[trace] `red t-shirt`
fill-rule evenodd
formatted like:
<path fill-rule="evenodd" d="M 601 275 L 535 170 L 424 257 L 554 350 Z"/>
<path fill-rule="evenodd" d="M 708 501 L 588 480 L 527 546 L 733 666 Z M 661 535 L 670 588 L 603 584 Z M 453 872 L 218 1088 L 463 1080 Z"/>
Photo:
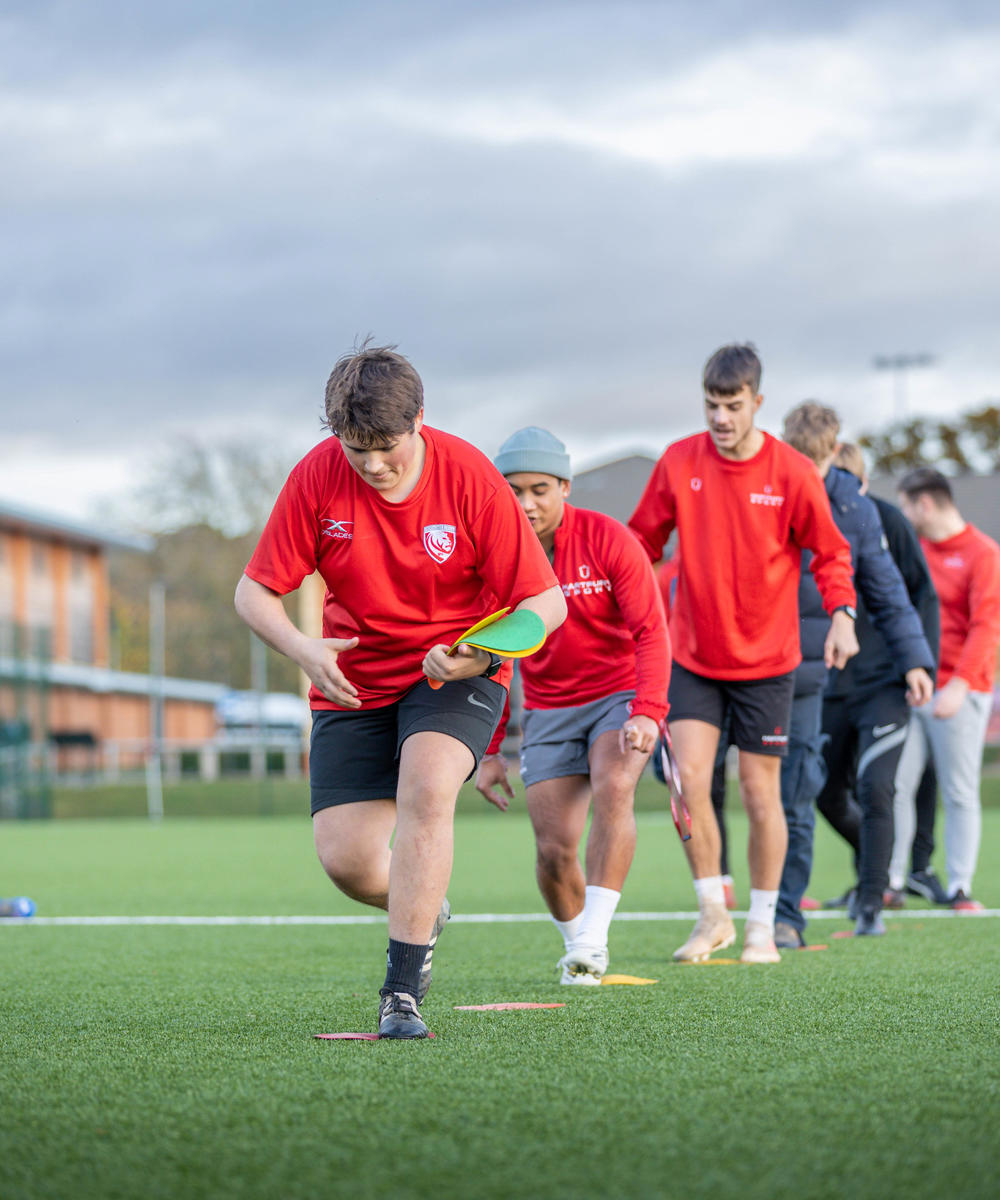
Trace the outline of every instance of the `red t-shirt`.
<path fill-rule="evenodd" d="M 942 687 L 954 675 L 961 676 L 975 692 L 992 692 L 998 645 L 1000 641 L 1000 545 L 969 523 L 961 532 L 942 541 L 920 540 L 940 603 L 941 635 L 937 684 Z"/>
<path fill-rule="evenodd" d="M 690 670 L 709 678 L 751 680 L 786 674 L 801 662 L 797 596 L 802 548 L 813 550 L 812 569 L 827 612 L 856 603 L 849 545 L 835 525 L 822 479 L 810 459 L 765 432 L 762 448 L 750 460 L 734 461 L 719 455 L 707 431 L 671 444 L 658 461 L 629 525 L 653 561 L 658 561 L 671 530 L 677 526 L 682 551 L 670 626 L 674 659 Z"/>
<path fill-rule="evenodd" d="M 634 690 L 636 694 L 631 704 L 631 715 L 646 715 L 658 722 L 666 715 L 671 649 L 663 608 L 654 573 L 639 543 L 621 523 L 603 514 L 565 504 L 563 518 L 554 535 L 554 571 L 567 600 L 568 618 L 537 653 L 520 661 L 525 707 L 532 709 L 556 709 L 585 704 L 620 691 Z M 487 752 L 495 753 L 503 741 L 507 713 Z"/>
<path fill-rule="evenodd" d="M 339 654 L 338 663 L 366 710 L 392 703 L 422 678 L 421 662 L 432 645 L 453 642 L 466 628 L 499 607 L 513 606 L 556 585 L 545 554 L 505 480 L 484 455 L 463 440 L 424 425 L 421 432 L 427 450 L 421 476 L 414 490 L 400 504 L 387 501 L 352 469 L 336 436 L 321 442 L 295 466 L 279 496 L 245 574 L 281 595 L 295 590 L 305 577 L 318 569 L 327 586 L 323 616 L 323 637 L 360 638 L 356 648 Z M 338 709 L 314 687 L 309 691 L 312 709 Z M 496 679 L 507 685 L 511 667 L 506 663 Z"/>

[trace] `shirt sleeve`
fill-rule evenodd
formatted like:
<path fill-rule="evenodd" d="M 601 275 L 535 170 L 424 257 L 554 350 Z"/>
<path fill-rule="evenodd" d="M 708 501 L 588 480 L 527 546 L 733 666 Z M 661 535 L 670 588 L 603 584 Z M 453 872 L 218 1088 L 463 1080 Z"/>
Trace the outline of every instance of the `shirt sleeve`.
<path fill-rule="evenodd" d="M 477 554 L 477 573 L 493 591 L 502 605 L 516 606 L 526 599 L 558 585 L 555 574 L 535 534 L 510 488 L 506 486 L 496 490 L 472 523 L 471 531 Z"/>
<path fill-rule="evenodd" d="M 909 599 L 902 576 L 888 549 L 877 507 L 867 497 L 859 496 L 857 561 L 855 565 L 855 584 L 872 622 L 882 636 L 901 675 L 918 666 L 933 672 L 935 663 L 918 615 Z"/>
<path fill-rule="evenodd" d="M 315 533 L 319 526 L 317 510 L 306 494 L 300 474 L 297 470 L 290 475 L 277 499 L 245 572 L 250 578 L 282 595 L 297 589 L 305 577 L 317 569 L 318 552 Z"/>
<path fill-rule="evenodd" d="M 663 550 L 675 525 L 675 505 L 664 455 L 656 464 L 628 525 L 652 563 L 658 562 L 662 556 Z"/>
<path fill-rule="evenodd" d="M 630 632 L 635 643 L 636 695 L 631 707 L 632 716 L 644 715 L 659 723 L 669 710 L 667 697 L 671 665 L 671 648 L 662 598 L 655 574 L 637 539 L 619 526 L 620 534 L 611 542 L 608 565 L 616 602 L 622 615 L 624 625 Z"/>
<path fill-rule="evenodd" d="M 989 546 L 979 557 L 972 567 L 969 595 L 969 607 L 970 621 L 968 631 L 953 672 L 970 683 L 982 675 L 984 663 L 988 674 L 992 674 L 1000 633 L 1000 552 Z"/>
<path fill-rule="evenodd" d="M 822 598 L 825 611 L 832 615 L 835 609 L 843 605 L 855 606 L 857 601 L 853 578 L 851 554 L 849 544 L 835 524 L 826 492 L 819 474 L 811 469 L 808 474 L 803 473 L 799 478 L 792 524 L 793 535 L 798 546 L 814 551 L 810 567 Z"/>

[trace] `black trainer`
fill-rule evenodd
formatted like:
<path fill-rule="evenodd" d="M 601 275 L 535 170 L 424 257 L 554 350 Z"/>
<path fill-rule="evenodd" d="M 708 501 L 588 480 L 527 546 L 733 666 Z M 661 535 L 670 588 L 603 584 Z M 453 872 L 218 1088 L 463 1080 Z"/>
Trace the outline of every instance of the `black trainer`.
<path fill-rule="evenodd" d="M 419 1014 L 417 1003 L 412 996 L 406 993 L 380 992 L 378 1024 L 378 1039 L 412 1039 L 427 1038 L 429 1029 Z"/>
<path fill-rule="evenodd" d="M 875 907 L 865 907 L 859 911 L 853 936 L 879 936 L 886 934 L 886 928 L 881 914 L 881 910 Z"/>
<path fill-rule="evenodd" d="M 913 871 L 907 877 L 905 890 L 910 894 L 922 897 L 933 903 L 944 905 L 950 904 L 947 892 L 931 866 L 927 869 L 922 871 Z"/>
<path fill-rule="evenodd" d="M 800 930 L 789 922 L 781 921 L 776 921 L 774 928 L 774 943 L 780 949 L 797 949 L 804 948 L 806 944 L 803 935 Z"/>
<path fill-rule="evenodd" d="M 425 958 L 420 971 L 417 999 L 418 1004 L 422 1004 L 427 996 L 430 987 L 433 955 L 434 948 L 441 932 L 451 915 L 450 905 L 447 897 L 445 897 L 431 933 Z"/>

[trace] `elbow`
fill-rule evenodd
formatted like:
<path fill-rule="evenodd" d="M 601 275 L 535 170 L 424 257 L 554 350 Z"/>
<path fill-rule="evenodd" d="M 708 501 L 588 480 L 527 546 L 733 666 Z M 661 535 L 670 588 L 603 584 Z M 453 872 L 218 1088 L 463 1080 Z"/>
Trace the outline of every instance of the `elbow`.
<path fill-rule="evenodd" d="M 564 623 L 568 615 L 567 603 L 561 587 L 557 586 L 552 591 L 551 617 L 546 621 L 547 633 L 551 634 Z"/>

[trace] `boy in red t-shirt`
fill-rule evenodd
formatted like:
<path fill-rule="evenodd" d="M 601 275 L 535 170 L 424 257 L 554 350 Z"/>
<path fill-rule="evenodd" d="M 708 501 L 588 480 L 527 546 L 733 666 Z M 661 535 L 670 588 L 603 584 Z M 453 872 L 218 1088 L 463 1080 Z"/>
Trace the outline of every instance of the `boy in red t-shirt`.
<path fill-rule="evenodd" d="M 857 650 L 850 548 L 834 523 L 822 481 L 809 459 L 756 427 L 753 421 L 763 399 L 759 392 L 761 364 L 752 345 L 725 346 L 710 358 L 702 375 L 708 431 L 669 445 L 657 464 L 629 524 L 655 563 L 675 526 L 683 548 L 670 628 L 674 659 L 670 688 L 671 735 L 692 820 L 692 836 L 685 844 L 701 913 L 689 940 L 674 953 L 678 961 L 700 961 L 735 941 L 735 929 L 724 902 L 718 827 L 711 809 L 710 788 L 720 730 L 727 714 L 731 722 L 730 740 L 738 747 L 741 796 L 750 820 L 749 856 L 751 897 L 741 960 L 755 964 L 781 961 L 773 937 L 775 907 L 788 840 L 780 793 L 780 763 L 787 750 L 794 670 L 800 661 L 797 598 L 802 548 L 814 551 L 811 567 L 832 624 L 824 646 L 827 665 L 842 666 Z"/>
<path fill-rule="evenodd" d="M 236 591 L 236 610 L 260 638 L 297 663 L 312 681 L 311 804 L 317 853 L 330 878 L 346 895 L 389 912 L 389 943 L 386 974 L 379 1001 L 379 1037 L 427 1037 L 419 1007 L 429 987 L 433 947 L 450 911 L 445 896 L 452 866 L 454 806 L 461 783 L 471 776 L 499 721 L 512 668 L 495 655 L 463 645 L 450 657 L 446 650 L 461 631 L 496 608 L 507 606 L 534 610 L 550 634 L 565 619 L 566 605 L 551 569 L 506 483 L 482 454 L 463 441 L 423 425 L 423 386 L 411 363 L 390 348 L 366 348 L 337 362 L 326 388 L 327 423 L 334 435 L 308 453 L 290 474 Z M 322 638 L 307 637 L 288 619 L 281 598 L 317 570 L 326 584 Z M 435 692 L 426 678 L 446 684 Z"/>
<path fill-rule="evenodd" d="M 936 694 L 930 702 L 914 710 L 916 720 L 912 722 L 896 777 L 895 840 L 890 876 L 893 881 L 901 880 L 913 835 L 915 794 L 927 759 L 932 755 L 944 806 L 948 901 L 957 911 L 974 911 L 983 907 L 970 895 L 981 839 L 980 783 L 983 748 L 992 704 L 997 648 L 1000 643 L 1000 545 L 964 520 L 954 501 L 950 484 L 940 472 L 926 466 L 909 472 L 899 483 L 900 507 L 918 534 L 940 604 L 941 635 Z"/>
<path fill-rule="evenodd" d="M 624 526 L 606 515 L 569 505 L 571 469 L 565 445 L 546 430 L 531 426 L 508 437 L 495 459 L 551 562 L 568 604 L 567 621 L 539 652 L 521 663 L 525 708 L 521 749 L 521 774 L 536 840 L 536 878 L 565 946 L 560 983 L 568 985 L 599 985 L 608 966 L 608 933 L 635 850 L 634 791 L 658 735 L 658 724 L 666 714 L 670 656 L 665 616 L 653 571 L 639 544 Z M 487 799 L 505 811 L 512 793 L 500 749 L 506 721 L 499 727 L 477 773 L 476 786 Z M 581 869 L 577 851 L 592 804 L 592 820 L 586 848 L 586 875 Z"/>

